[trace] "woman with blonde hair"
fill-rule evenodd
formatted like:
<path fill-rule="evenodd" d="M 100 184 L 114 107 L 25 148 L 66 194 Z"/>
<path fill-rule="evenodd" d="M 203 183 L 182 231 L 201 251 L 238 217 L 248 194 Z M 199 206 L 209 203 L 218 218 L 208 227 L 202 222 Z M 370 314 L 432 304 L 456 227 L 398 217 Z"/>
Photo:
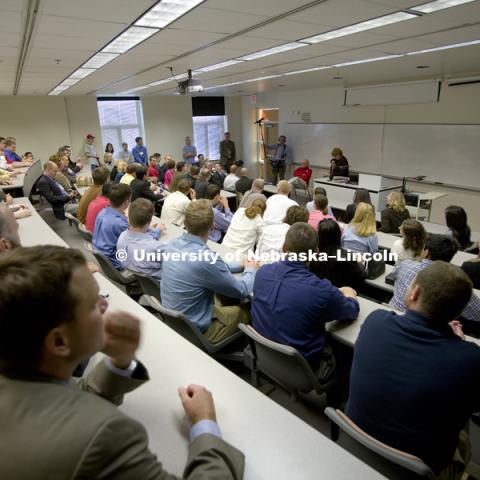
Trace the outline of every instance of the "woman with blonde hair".
<path fill-rule="evenodd" d="M 406 219 L 400 227 L 400 232 L 403 238 L 397 240 L 392 244 L 391 252 L 397 254 L 397 264 L 406 259 L 414 259 L 420 257 L 424 247 L 427 234 L 422 224 L 418 220 L 410 219 Z"/>
<path fill-rule="evenodd" d="M 410 218 L 409 212 L 406 208 L 405 197 L 400 191 L 392 191 L 387 198 L 387 207 L 381 213 L 381 225 L 380 232 L 398 234 L 400 226 L 406 220 Z"/>
<path fill-rule="evenodd" d="M 115 177 L 114 177 L 113 181 L 118 184 L 125 173 L 128 164 L 127 161 L 123 160 L 119 160 L 116 164 L 114 168 L 116 169 Z"/>
<path fill-rule="evenodd" d="M 378 250 L 378 238 L 376 232 L 376 224 L 374 208 L 369 204 L 362 202 L 360 202 L 357 206 L 354 217 L 350 223 L 345 229 L 342 239 L 342 245 L 346 250 L 351 251 L 364 253 L 367 252 L 372 253 Z"/>
<path fill-rule="evenodd" d="M 223 245 L 236 251 L 240 254 L 244 255 L 253 250 L 262 232 L 263 226 L 263 215 L 266 209 L 266 202 L 262 199 L 258 199 L 253 201 L 251 206 L 247 208 L 239 208 L 233 216 L 230 224 L 222 243 Z"/>

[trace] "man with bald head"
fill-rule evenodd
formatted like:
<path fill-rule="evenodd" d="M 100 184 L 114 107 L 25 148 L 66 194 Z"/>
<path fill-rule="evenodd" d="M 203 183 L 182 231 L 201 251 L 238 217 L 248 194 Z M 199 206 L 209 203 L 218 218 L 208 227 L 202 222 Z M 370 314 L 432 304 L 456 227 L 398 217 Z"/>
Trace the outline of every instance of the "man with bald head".
<path fill-rule="evenodd" d="M 242 168 L 240 172 L 240 179 L 236 182 L 235 187 L 236 192 L 243 194 L 245 194 L 248 190 L 252 189 L 253 179 L 248 176 L 248 172 L 247 168 Z"/>
<path fill-rule="evenodd" d="M 276 194 L 267 199 L 267 208 L 264 214 L 264 221 L 268 224 L 281 224 L 289 207 L 298 204 L 297 202 L 289 198 L 290 193 L 292 188 L 290 183 L 285 180 L 281 180 L 277 186 L 277 194 Z"/>
<path fill-rule="evenodd" d="M 44 166 L 44 171 L 37 183 L 38 192 L 52 205 L 54 215 L 57 219 L 64 220 L 65 218 L 65 212 L 75 215 L 78 209 L 78 204 L 73 202 L 77 195 L 76 191 L 67 192 L 55 179 L 58 169 L 57 165 L 51 161 L 47 161 Z"/>
<path fill-rule="evenodd" d="M 266 196 L 263 193 L 265 182 L 263 178 L 258 178 L 253 181 L 252 185 L 250 190 L 246 191 L 244 195 L 240 204 L 239 208 L 249 208 L 255 200 L 260 199 L 266 202 L 267 200 Z"/>

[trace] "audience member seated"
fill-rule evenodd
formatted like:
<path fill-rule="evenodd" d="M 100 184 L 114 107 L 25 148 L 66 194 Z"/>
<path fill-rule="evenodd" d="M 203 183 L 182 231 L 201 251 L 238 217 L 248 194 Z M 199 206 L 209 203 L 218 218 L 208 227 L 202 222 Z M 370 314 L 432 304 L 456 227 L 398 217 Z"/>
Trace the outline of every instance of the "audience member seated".
<path fill-rule="evenodd" d="M 480 255 L 469 261 L 464 262 L 461 267 L 470 278 L 473 283 L 474 289 L 480 289 Z"/>
<path fill-rule="evenodd" d="M 184 161 L 180 161 L 176 163 L 175 170 L 176 170 L 173 176 L 169 185 L 168 189 L 170 192 L 174 192 L 177 190 L 178 184 L 183 177 L 187 174 L 187 165 Z"/>
<path fill-rule="evenodd" d="M 75 185 L 76 181 L 76 172 L 69 167 L 69 155 L 68 150 L 64 150 L 57 153 L 60 158 L 62 163 L 60 168 L 62 172 L 69 181 L 72 186 Z"/>
<path fill-rule="evenodd" d="M 409 307 L 405 303 L 406 294 L 409 287 L 414 282 L 416 275 L 434 262 L 438 260 L 449 263 L 457 251 L 458 247 L 456 241 L 451 237 L 447 235 L 430 234 L 427 238 L 425 244 L 425 249 L 419 260 L 405 260 L 395 267 L 392 273 L 395 281 L 394 295 L 388 304 L 398 310 L 403 312 Z M 476 322 L 480 322 L 480 300 L 476 295 L 472 295 L 470 300 L 463 311 L 462 317 L 469 321 Z M 443 289 L 447 290 L 446 286 L 442 285 Z"/>
<path fill-rule="evenodd" d="M 103 167 L 100 167 L 95 169 L 92 173 L 93 184 L 82 197 L 80 200 L 78 209 L 77 213 L 77 217 L 82 224 L 85 224 L 87 216 L 88 208 L 91 202 L 100 195 L 102 190 L 102 186 L 106 183 L 109 178 L 109 172 L 107 168 Z"/>
<path fill-rule="evenodd" d="M 49 161 L 54 163 L 57 167 L 57 172 L 54 178 L 61 185 L 64 190 L 68 192 L 68 191 L 72 190 L 72 186 L 70 181 L 63 172 L 63 162 L 61 158 L 57 155 L 52 155 L 49 157 Z"/>
<path fill-rule="evenodd" d="M 327 255 L 329 257 L 321 261 L 312 262 L 309 269 L 320 278 L 329 280 L 335 286 L 339 288 L 347 285 L 357 291 L 364 285 L 366 274 L 363 264 L 355 260 L 345 261 L 340 258 L 347 259 L 347 253 L 341 246 L 341 229 L 337 222 L 331 219 L 324 219 L 318 225 L 318 253 Z"/>
<path fill-rule="evenodd" d="M 121 183 L 117 185 L 113 185 L 109 197 L 110 205 L 102 209 L 97 216 L 93 232 L 93 246 L 95 250 L 101 253 L 108 258 L 117 270 L 121 270 L 122 267 L 120 262 L 116 257 L 117 244 L 120 234 L 128 228 L 128 221 L 125 215 L 125 211 L 129 205 L 131 197 L 131 190 L 129 186 Z"/>
<path fill-rule="evenodd" d="M 278 181 L 277 190 L 277 194 L 273 195 L 267 199 L 267 208 L 264 215 L 264 220 L 266 224 L 281 224 L 285 216 L 288 207 L 298 205 L 297 202 L 289 198 L 290 193 L 292 188 L 289 182 L 285 180 Z"/>
<path fill-rule="evenodd" d="M 427 234 L 421 222 L 413 219 L 406 219 L 401 225 L 399 231 L 403 238 L 397 240 L 392 244 L 391 252 L 397 254 L 397 264 L 406 259 L 413 259 L 419 257 L 423 251 Z"/>
<path fill-rule="evenodd" d="M 342 245 L 346 250 L 356 252 L 367 252 L 372 253 L 378 251 L 378 238 L 376 234 L 376 226 L 375 215 L 373 207 L 369 204 L 361 202 L 357 206 L 354 217 L 348 226 L 345 227 L 342 239 Z"/>
<path fill-rule="evenodd" d="M 194 190 L 192 190 L 190 180 L 182 179 L 178 184 L 177 191 L 168 195 L 165 199 L 161 213 L 161 220 L 167 224 L 174 224 L 184 229 L 185 213 L 191 201 L 196 199 L 196 195 Z"/>
<path fill-rule="evenodd" d="M 195 189 L 196 182 L 199 180 L 200 167 L 198 164 L 194 164 L 190 166 L 190 169 L 182 178 L 190 181 L 193 189 Z"/>
<path fill-rule="evenodd" d="M 267 199 L 263 192 L 265 183 L 264 179 L 258 178 L 253 181 L 252 184 L 251 189 L 246 191 L 243 196 L 239 206 L 241 208 L 247 208 L 251 206 L 255 200 L 264 200 L 266 203 Z"/>
<path fill-rule="evenodd" d="M 175 161 L 170 158 L 167 162 L 167 156 L 165 156 L 166 165 L 167 169 L 165 173 L 163 184 L 165 188 L 169 189 L 171 182 L 172 181 L 175 169 Z"/>
<path fill-rule="evenodd" d="M 152 180 L 158 180 L 158 175 L 159 175 L 158 171 L 160 159 L 161 159 L 161 155 L 159 153 L 155 153 L 149 157 L 149 166 L 147 172 L 147 177 L 148 177 Z"/>
<path fill-rule="evenodd" d="M 236 173 L 238 169 L 238 168 L 235 164 L 230 166 L 230 172 L 225 178 L 223 184 L 223 188 L 226 190 L 231 192 L 235 192 L 235 187 L 236 183 L 240 180 Z"/>
<path fill-rule="evenodd" d="M 332 376 L 335 368 L 333 353 L 326 343 L 325 323 L 334 320 L 355 320 L 360 310 L 355 291 L 348 287 L 336 288 L 327 280 L 322 280 L 308 270 L 308 262 L 289 259 L 261 267 L 257 273 L 254 284 L 252 307 L 252 326 L 263 336 L 273 341 L 293 347 L 301 354 L 318 374 L 321 380 L 325 380 Z M 286 236 L 282 251 L 295 257 L 317 252 L 318 240 L 317 234 L 311 226 L 304 222 L 293 224 Z"/>
<path fill-rule="evenodd" d="M 3 154 L 7 161 L 7 163 L 12 165 L 12 167 L 21 166 L 26 166 L 27 164 L 22 162 L 22 158 L 18 154 L 16 151 L 16 141 L 12 139 L 7 138 L 5 142 L 5 146 L 3 150 Z"/>
<path fill-rule="evenodd" d="M 122 175 L 118 183 L 123 184 L 130 186 L 131 182 L 136 179 L 136 172 L 138 168 L 142 166 L 142 165 L 135 163 L 129 163 L 131 164 L 127 164 L 124 175 Z"/>
<path fill-rule="evenodd" d="M 95 222 L 98 215 L 102 210 L 110 204 L 109 198 L 112 188 L 112 182 L 106 182 L 102 187 L 101 194 L 91 201 L 88 206 L 85 224 L 88 231 L 92 233 L 94 232 Z"/>
<path fill-rule="evenodd" d="M 449 232 L 458 243 L 461 250 L 464 250 L 468 248 L 472 245 L 471 238 L 471 230 L 467 223 L 467 216 L 465 210 L 459 206 L 450 206 L 445 209 L 445 214 L 446 224 L 449 229 Z"/>
<path fill-rule="evenodd" d="M 238 324 L 248 322 L 250 316 L 246 307 L 242 305 L 223 306 L 219 298 L 215 299 L 215 293 L 240 300 L 249 296 L 252 292 L 255 275 L 258 265 L 254 262 L 244 261 L 244 270 L 240 278 L 235 278 L 223 260 L 207 246 L 208 235 L 213 226 L 214 216 L 210 203 L 205 200 L 198 200 L 189 205 L 186 212 L 185 223 L 188 233 L 170 242 L 165 249 L 166 254 L 181 254 L 181 261 L 175 261 L 167 256 L 164 260 L 162 267 L 161 294 L 162 304 L 167 308 L 180 311 L 201 331 L 210 342 L 216 343 L 234 334 L 238 328 Z M 185 252 L 199 257 L 184 256 Z"/>
<path fill-rule="evenodd" d="M 314 198 L 314 203 L 315 207 L 309 214 L 309 218 L 308 223 L 316 230 L 318 229 L 318 225 L 322 220 L 327 219 L 331 219 L 336 221 L 335 217 L 329 214 L 328 213 L 328 199 L 325 195 L 317 194 Z"/>
<path fill-rule="evenodd" d="M 243 195 L 252 188 L 253 180 L 253 179 L 248 176 L 248 172 L 247 168 L 242 168 L 240 172 L 240 179 L 236 182 L 235 187 L 235 191 Z"/>
<path fill-rule="evenodd" d="M 58 219 L 65 220 L 65 212 L 75 215 L 78 208 L 78 204 L 73 202 L 77 195 L 77 192 L 71 190 L 67 192 L 57 180 L 55 179 L 58 172 L 58 168 L 56 164 L 50 161 L 47 161 L 44 166 L 43 174 L 39 179 L 36 184 L 39 193 L 51 204 L 55 217 Z"/>
<path fill-rule="evenodd" d="M 398 234 L 400 226 L 404 221 L 410 218 L 409 212 L 406 207 L 404 194 L 398 191 L 393 191 L 387 197 L 387 207 L 381 211 L 381 227 L 379 231 L 386 233 Z"/>
<path fill-rule="evenodd" d="M 132 192 L 132 202 L 138 198 L 145 198 L 155 203 L 160 199 L 163 198 L 163 194 L 160 189 L 156 184 L 152 184 L 146 180 L 147 172 L 147 166 L 139 166 L 135 173 L 136 178 L 130 183 L 130 187 Z"/>
<path fill-rule="evenodd" d="M 78 157 L 74 162 L 71 158 L 71 146 L 67 145 L 60 147 L 57 153 L 58 155 L 62 156 L 64 152 L 66 152 L 68 160 L 68 168 L 75 174 L 79 173 L 82 169 L 83 168 L 83 164 L 80 157 Z"/>
<path fill-rule="evenodd" d="M 221 190 L 217 185 L 209 184 L 206 190 L 205 199 L 210 201 L 214 214 L 214 224 L 209 234 L 209 239 L 216 242 L 221 242 L 223 236 L 229 228 L 233 215 L 229 207 L 227 199 L 220 195 Z"/>
<path fill-rule="evenodd" d="M 281 254 L 286 234 L 293 224 L 299 222 L 308 222 L 309 214 L 305 208 L 297 205 L 293 205 L 287 209 L 287 212 L 282 224 L 272 224 L 264 226 L 260 237 L 257 243 L 256 255 L 262 264 L 275 262 Z"/>
<path fill-rule="evenodd" d="M 31 210 L 26 205 L 17 203 L 18 204 L 13 204 L 14 200 L 12 196 L 0 189 L 0 205 L 5 204 L 13 215 L 15 219 L 25 218 L 31 216 L 32 214 Z"/>
<path fill-rule="evenodd" d="M 321 187 L 316 187 L 313 192 L 313 197 L 314 197 L 319 194 L 321 194 L 327 197 L 328 199 L 327 194 L 325 188 Z M 314 210 L 315 206 L 314 204 L 314 200 L 307 202 L 306 206 L 307 210 L 311 211 Z M 329 204 L 328 207 L 328 215 L 334 216 L 332 209 Z"/>
<path fill-rule="evenodd" d="M 232 218 L 230 225 L 224 238 L 222 244 L 226 247 L 236 251 L 240 254 L 245 255 L 250 251 L 254 252 L 254 248 L 260 238 L 263 228 L 263 215 L 266 208 L 266 201 L 259 199 L 254 201 L 250 207 L 246 208 L 239 208 L 235 213 Z"/>
<path fill-rule="evenodd" d="M 352 204 L 347 205 L 344 218 L 344 223 L 350 223 L 354 217 L 357 206 L 360 203 L 366 203 L 373 206 L 368 190 L 362 188 L 358 188 L 354 193 L 353 200 Z"/>
<path fill-rule="evenodd" d="M 4 204 L 0 204 L 0 254 L 7 251 L 14 249 L 21 246 L 21 243 L 19 235 L 19 225 L 12 211 Z"/>
<path fill-rule="evenodd" d="M 210 175 L 210 170 L 207 168 L 202 168 L 200 172 L 200 174 L 198 180 L 196 180 L 194 189 L 196 193 L 196 197 L 197 199 L 201 199 L 205 198 L 206 189 L 210 182 L 211 174 Z"/>
<path fill-rule="evenodd" d="M 114 166 L 111 171 L 110 174 L 110 180 L 115 183 L 119 183 L 121 179 L 125 174 L 128 163 L 127 162 L 123 160 L 119 160 Z"/>
<path fill-rule="evenodd" d="M 308 159 L 304 159 L 301 164 L 301 166 L 294 170 L 293 175 L 295 177 L 299 178 L 304 181 L 306 185 L 308 185 L 310 181 L 312 174 L 312 170 L 309 165 L 309 161 Z"/>
<path fill-rule="evenodd" d="M 430 264 L 416 275 L 405 293 L 405 315 L 398 315 L 394 312 L 381 309 L 372 312 L 363 324 L 356 342 L 350 384 L 350 394 L 346 410 L 348 417 L 360 428 L 377 440 L 419 458 L 432 468 L 438 479 L 460 479 L 470 456 L 468 429 L 469 418 L 480 406 L 478 379 L 480 375 L 480 348 L 473 343 L 464 340 L 461 326 L 457 320 L 472 294 L 472 284 L 461 268 L 439 261 Z"/>
<path fill-rule="evenodd" d="M 225 171 L 223 171 L 222 166 L 220 163 L 214 163 L 214 168 L 211 173 L 211 177 L 210 182 L 218 186 L 222 189 L 224 184 L 224 182 L 226 175 Z"/>
<path fill-rule="evenodd" d="M 51 246 L 22 248 L 8 253 L 0 259 L 0 325 L 2 333 L 0 340 L 0 384 L 2 406 L 0 416 L 1 428 L 10 434 L 3 436 L 0 472 L 3 479 L 104 478 L 117 479 L 172 478 L 149 449 L 145 427 L 115 407 L 122 403 L 123 395 L 137 388 L 148 380 L 148 371 L 135 356 L 141 339 L 140 320 L 126 312 L 105 313 L 107 304 L 99 294 L 96 281 L 87 268 L 86 262 L 80 251 Z M 212 396 L 203 386 L 179 387 L 179 395 L 186 413 L 194 428 L 190 432 L 189 458 L 185 470 L 189 478 L 242 478 L 244 464 L 244 456 L 221 439 L 217 424 Z M 101 351 L 105 355 L 82 379 L 74 383 L 71 378 L 76 367 Z"/>
<path fill-rule="evenodd" d="M 128 210 L 129 228 L 120 234 L 117 244 L 117 251 L 122 250 L 126 252 L 125 256 L 120 260 L 122 267 L 130 271 L 150 276 L 159 281 L 161 280 L 161 272 L 162 262 L 159 256 L 166 246 L 166 242 L 160 242 L 157 240 L 165 226 L 162 224 L 150 226 L 154 212 L 153 204 L 147 199 L 139 198 L 131 203 Z"/>
<path fill-rule="evenodd" d="M 164 160 L 162 164 L 158 166 L 158 180 L 160 183 L 164 183 L 165 179 L 165 175 L 169 167 L 168 166 L 168 162 L 169 162 L 173 160 L 171 155 L 167 154 L 164 155 Z M 174 168 L 174 163 L 173 166 Z"/>

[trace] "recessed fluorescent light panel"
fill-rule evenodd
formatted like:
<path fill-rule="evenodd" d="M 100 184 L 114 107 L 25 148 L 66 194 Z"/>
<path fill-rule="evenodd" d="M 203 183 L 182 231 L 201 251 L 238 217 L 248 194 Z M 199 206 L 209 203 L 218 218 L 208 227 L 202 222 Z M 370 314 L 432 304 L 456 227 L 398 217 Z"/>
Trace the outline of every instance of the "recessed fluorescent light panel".
<path fill-rule="evenodd" d="M 98 53 L 95 55 L 83 65 L 82 64 L 82 68 L 89 68 L 96 69 L 100 68 L 106 64 L 113 60 L 119 56 L 119 54 L 109 53 Z"/>
<path fill-rule="evenodd" d="M 197 69 L 193 71 L 194 74 L 203 73 L 204 73 L 227 67 L 238 64 L 244 62 L 241 60 L 230 60 L 223 62 L 204 67 Z"/>
<path fill-rule="evenodd" d="M 275 75 L 271 75 L 259 77 L 247 80 L 241 83 L 246 83 L 258 81 L 272 79 L 272 78 L 276 78 L 282 75 L 283 74 L 273 74 Z"/>
<path fill-rule="evenodd" d="M 327 32 L 300 40 L 303 42 L 314 44 L 349 35 L 377 28 L 410 19 L 419 17 L 413 13 L 401 12 L 397 12 L 395 13 L 376 18 L 356 24 Z"/>
<path fill-rule="evenodd" d="M 309 46 L 305 43 L 295 42 L 285 44 L 281 45 L 275 47 L 260 51 L 247 55 L 238 58 L 238 60 L 243 60 L 248 61 L 253 60 L 267 56 L 276 54 L 295 49 L 302 47 Z"/>
<path fill-rule="evenodd" d="M 95 72 L 96 70 L 97 69 L 83 68 L 83 67 L 78 69 L 69 76 L 68 78 L 73 79 L 82 79 Z"/>
<path fill-rule="evenodd" d="M 333 68 L 332 66 L 318 66 L 320 67 L 316 67 L 300 70 L 287 72 L 282 75 L 290 76 L 288 75 L 294 75 L 311 72 L 323 70 Z"/>
<path fill-rule="evenodd" d="M 409 10 L 417 11 L 423 13 L 430 13 L 445 9 L 464 4 L 469 3 L 475 0 L 437 0 L 423 4 L 413 7 L 409 8 Z"/>
<path fill-rule="evenodd" d="M 126 52 L 159 31 L 159 29 L 147 28 L 134 26 L 129 28 L 117 37 L 104 48 L 103 47 L 102 53 L 116 53 L 120 54 Z"/>
<path fill-rule="evenodd" d="M 158 3 L 140 18 L 135 24 L 137 26 L 163 28 L 171 23 L 198 5 L 205 0 L 163 0 Z"/>
<path fill-rule="evenodd" d="M 344 62 L 342 63 L 334 64 L 333 67 L 337 68 L 351 65 L 355 65 L 373 62 L 392 59 L 394 58 L 398 58 L 404 56 L 401 54 L 397 54 L 399 55 L 392 55 L 377 57 L 369 58 L 360 60 Z"/>
<path fill-rule="evenodd" d="M 464 42 L 456 44 L 451 44 L 422 50 L 411 52 L 406 53 L 406 55 L 414 55 L 439 51 L 469 46 L 478 45 L 480 44 L 480 40 L 476 40 L 472 41 Z"/>

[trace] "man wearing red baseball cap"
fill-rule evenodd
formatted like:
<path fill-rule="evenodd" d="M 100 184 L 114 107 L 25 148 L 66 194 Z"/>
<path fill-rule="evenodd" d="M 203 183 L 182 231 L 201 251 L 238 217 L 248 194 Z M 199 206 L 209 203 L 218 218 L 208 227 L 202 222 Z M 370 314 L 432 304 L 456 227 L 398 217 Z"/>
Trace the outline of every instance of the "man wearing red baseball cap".
<path fill-rule="evenodd" d="M 94 145 L 94 141 L 95 137 L 91 134 L 86 135 L 86 142 L 84 148 L 84 152 L 86 157 L 86 161 L 90 164 L 92 171 L 99 166 L 100 166 L 99 157 L 97 153 Z"/>

